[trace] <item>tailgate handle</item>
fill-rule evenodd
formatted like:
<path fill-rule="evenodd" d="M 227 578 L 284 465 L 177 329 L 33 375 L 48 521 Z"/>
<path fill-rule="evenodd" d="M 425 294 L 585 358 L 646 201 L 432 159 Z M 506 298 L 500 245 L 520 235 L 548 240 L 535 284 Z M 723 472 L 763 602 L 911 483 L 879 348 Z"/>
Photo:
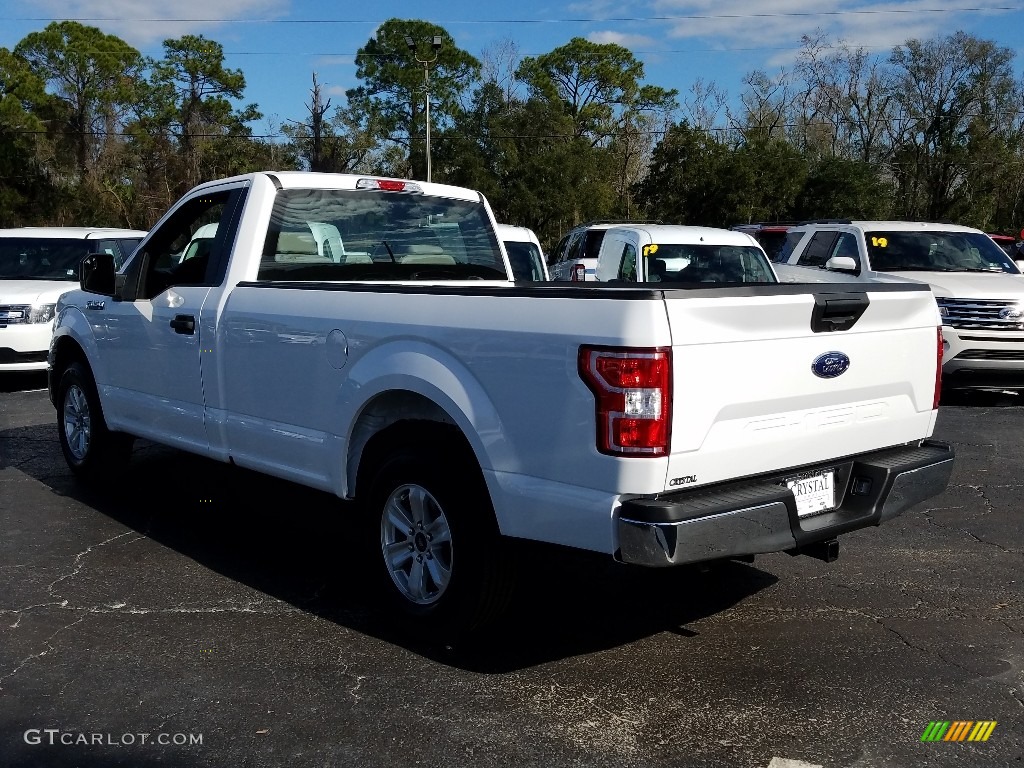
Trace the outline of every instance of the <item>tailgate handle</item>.
<path fill-rule="evenodd" d="M 814 333 L 844 331 L 852 328 L 866 310 L 870 303 L 866 292 L 849 292 L 830 294 L 815 294 L 815 303 L 811 319 L 811 329 Z"/>

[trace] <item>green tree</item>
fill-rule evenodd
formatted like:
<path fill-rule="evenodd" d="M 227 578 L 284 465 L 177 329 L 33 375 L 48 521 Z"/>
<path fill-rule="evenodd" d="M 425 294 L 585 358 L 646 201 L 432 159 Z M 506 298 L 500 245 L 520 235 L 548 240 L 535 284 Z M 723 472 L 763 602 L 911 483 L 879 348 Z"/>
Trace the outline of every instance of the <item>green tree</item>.
<path fill-rule="evenodd" d="M 600 172 L 588 174 L 589 193 L 599 199 L 605 198 L 610 187 L 610 203 L 604 215 L 632 216 L 633 210 L 631 190 L 642 174 L 650 157 L 657 129 L 677 107 L 677 92 L 644 83 L 644 66 L 627 48 L 613 43 L 601 44 L 574 37 L 569 43 L 541 56 L 524 58 L 516 71 L 516 77 L 526 86 L 531 102 L 545 102 L 552 107 L 556 106 L 568 117 L 572 133 L 567 137 L 576 148 L 586 143 L 601 153 L 589 154 L 588 166 L 600 168 Z M 579 223 L 583 216 L 569 224 Z"/>
<path fill-rule="evenodd" d="M 150 113 L 145 120 L 170 134 L 181 155 L 182 165 L 175 176 L 179 181 L 178 194 L 217 173 L 239 172 L 247 168 L 246 153 L 252 132 L 245 124 L 262 118 L 255 103 L 236 111 L 231 100 L 242 99 L 246 83 L 242 71 L 225 68 L 222 44 L 201 36 L 188 35 L 163 41 L 164 58 L 151 65 Z"/>
<path fill-rule="evenodd" d="M 34 110 L 48 100 L 43 81 L 31 70 L 25 60 L 5 48 L 0 48 L 0 227 L 10 227 L 31 224 L 44 224 L 51 211 L 55 195 L 48 173 L 50 165 L 47 161 L 49 145 L 44 124 Z"/>
<path fill-rule="evenodd" d="M 614 174 L 608 151 L 592 146 L 588 140 L 574 136 L 571 121 L 558 104 L 545 99 L 505 100 L 501 86 L 491 81 L 478 91 L 472 107 L 450 133 L 441 136 L 442 156 L 453 161 L 442 169 L 451 182 L 479 189 L 487 196 L 500 221 L 530 227 L 549 248 L 567 229 L 583 220 L 609 217 L 614 205 L 614 187 L 607 182 Z"/>
<path fill-rule="evenodd" d="M 575 136 L 588 138 L 595 145 L 604 141 L 638 114 L 646 112 L 668 113 L 676 108 L 676 91 L 643 84 L 644 72 L 643 64 L 626 48 L 615 43 L 597 44 L 582 38 L 574 38 L 567 44 L 539 57 L 526 57 L 521 63 L 515 76 L 527 86 L 531 96 L 561 103 L 572 121 Z"/>
<path fill-rule="evenodd" d="M 989 163 L 1009 160 L 1009 155 L 1000 151 L 1001 158 L 988 154 L 1000 143 L 989 140 L 1002 135 L 1005 146 L 1012 128 L 1012 116 L 1020 109 L 1012 66 L 1013 51 L 961 31 L 948 36 L 927 41 L 911 40 L 894 50 L 890 58 L 896 80 L 895 100 L 903 113 L 895 136 L 894 169 L 899 188 L 897 198 L 905 203 L 904 216 L 931 220 L 962 219 L 972 215 L 971 166 L 985 155 Z"/>
<path fill-rule="evenodd" d="M 736 206 L 729 147 L 713 138 L 711 133 L 694 127 L 684 120 L 670 128 L 663 139 L 654 149 L 651 163 L 645 176 L 635 186 L 634 195 L 650 216 L 667 223 L 714 225 L 720 226 L 737 223 L 732 213 Z"/>
<path fill-rule="evenodd" d="M 806 180 L 795 201 L 794 219 L 844 218 L 874 220 L 889 218 L 892 204 L 892 188 L 880 179 L 879 167 L 864 161 L 833 157 L 826 157 L 812 164 Z"/>
<path fill-rule="evenodd" d="M 60 107 L 58 130 L 72 147 L 78 173 L 85 175 L 94 169 L 102 152 L 120 143 L 119 133 L 124 115 L 136 94 L 136 86 L 143 67 L 143 58 L 139 52 L 116 36 L 106 34 L 97 28 L 70 21 L 50 23 L 42 32 L 29 33 L 15 48 L 15 53 L 24 58 L 32 70 L 46 85 Z"/>
<path fill-rule="evenodd" d="M 480 64 L 473 56 L 456 46 L 452 37 L 440 26 L 422 20 L 404 20 L 392 18 L 382 24 L 375 35 L 356 53 L 356 76 L 364 83 L 346 93 L 350 108 L 363 117 L 364 124 L 374 126 L 380 143 L 393 143 L 403 149 L 408 161 L 405 175 L 421 179 L 426 178 L 426 83 L 429 76 L 431 131 L 443 132 L 459 118 L 471 86 L 479 78 Z M 435 50 L 431 42 L 437 36 L 441 45 Z M 433 61 L 426 65 L 419 63 L 416 58 Z M 407 38 L 413 42 L 413 50 L 408 46 Z"/>

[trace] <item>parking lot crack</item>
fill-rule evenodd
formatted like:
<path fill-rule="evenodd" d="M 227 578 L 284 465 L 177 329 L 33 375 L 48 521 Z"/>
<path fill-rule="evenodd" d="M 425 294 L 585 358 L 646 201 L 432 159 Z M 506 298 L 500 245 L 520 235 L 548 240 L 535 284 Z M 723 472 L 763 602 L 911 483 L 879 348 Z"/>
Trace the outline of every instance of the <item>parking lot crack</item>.
<path fill-rule="evenodd" d="M 349 671 L 349 664 L 342 664 L 341 674 L 353 680 L 353 685 L 348 689 L 348 693 L 353 699 L 357 703 L 362 701 L 362 697 L 358 692 L 364 679 L 366 679 L 367 675 L 358 675 Z"/>
<path fill-rule="evenodd" d="M 42 658 L 55 651 L 56 649 L 52 642 L 57 636 L 85 620 L 85 617 L 81 617 L 62 627 L 54 632 L 43 641 L 44 646 L 44 650 L 31 654 L 20 661 L 14 669 L 0 676 L 0 689 L 2 689 L 4 682 L 19 673 L 25 666 L 38 659 Z"/>
<path fill-rule="evenodd" d="M 76 555 L 73 562 L 73 569 L 69 572 L 57 578 L 46 587 L 46 594 L 60 601 L 60 597 L 55 591 L 56 586 L 61 583 L 78 575 L 82 571 L 84 558 L 94 550 L 136 533 L 135 531 L 128 531 L 96 544 L 91 545 L 81 552 Z M 137 538 L 144 538 L 146 537 L 140 536 Z"/>
<path fill-rule="evenodd" d="M 17 617 L 14 624 L 9 625 L 9 628 L 14 629 L 19 626 L 24 615 L 40 608 L 56 607 L 63 608 L 67 606 L 68 602 L 67 600 L 56 602 L 48 602 L 35 604 L 19 608 L 9 609 L 0 609 L 0 615 L 13 615 Z"/>
<path fill-rule="evenodd" d="M 1007 548 L 997 543 L 980 537 L 968 529 L 958 526 L 944 524 L 934 519 L 932 515 L 932 509 L 925 509 L 923 513 L 927 522 L 934 527 L 944 530 L 958 531 L 972 539 L 978 543 L 995 548 L 1004 553 L 1014 555 L 1018 555 L 1023 554 L 1019 551 Z M 976 490 L 985 502 L 986 506 L 986 511 L 992 511 L 992 506 L 982 490 L 975 486 L 966 486 Z"/>

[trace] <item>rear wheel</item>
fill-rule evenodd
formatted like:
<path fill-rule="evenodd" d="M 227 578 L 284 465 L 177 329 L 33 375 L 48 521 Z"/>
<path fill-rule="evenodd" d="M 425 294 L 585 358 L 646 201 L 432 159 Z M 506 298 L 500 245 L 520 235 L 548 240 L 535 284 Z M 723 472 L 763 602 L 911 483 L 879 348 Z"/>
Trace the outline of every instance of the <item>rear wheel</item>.
<path fill-rule="evenodd" d="M 94 382 L 90 373 L 82 363 L 74 362 L 64 371 L 60 378 L 57 390 L 57 415 L 59 439 L 62 451 L 68 466 L 77 477 L 86 481 L 106 480 L 127 462 L 132 447 L 132 438 L 122 433 L 109 431 L 105 422 Z"/>
<path fill-rule="evenodd" d="M 436 640 L 452 641 L 488 623 L 500 613 L 511 595 L 513 573 L 507 543 L 499 533 L 487 489 L 478 468 L 467 473 L 467 463 L 476 461 L 466 450 L 433 444 L 406 446 L 394 449 L 382 462 L 371 483 L 367 499 L 369 545 L 374 548 L 376 580 L 391 614 Z"/>

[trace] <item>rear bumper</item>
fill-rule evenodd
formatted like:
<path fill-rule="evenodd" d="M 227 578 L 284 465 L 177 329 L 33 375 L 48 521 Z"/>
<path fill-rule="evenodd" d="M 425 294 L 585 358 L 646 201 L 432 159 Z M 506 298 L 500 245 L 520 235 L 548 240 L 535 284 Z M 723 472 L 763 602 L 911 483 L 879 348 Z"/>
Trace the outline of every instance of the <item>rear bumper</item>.
<path fill-rule="evenodd" d="M 830 462 L 816 467 L 803 467 L 771 476 L 649 498 L 634 499 L 623 503 L 617 517 L 618 548 L 616 558 L 627 563 L 649 566 L 667 566 L 781 551 L 795 551 L 853 530 L 883 523 L 944 490 L 952 472 L 954 453 L 949 444 L 926 440 L 921 445 L 889 449 Z M 835 470 L 837 509 L 810 517 L 798 517 L 793 493 L 783 484 L 786 478 L 827 467 Z"/>

